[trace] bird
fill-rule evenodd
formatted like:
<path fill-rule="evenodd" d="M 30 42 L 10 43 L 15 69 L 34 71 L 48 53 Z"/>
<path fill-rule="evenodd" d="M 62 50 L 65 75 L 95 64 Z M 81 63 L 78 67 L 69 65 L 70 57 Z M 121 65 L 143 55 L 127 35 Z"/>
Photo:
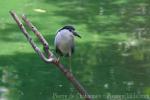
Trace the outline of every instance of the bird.
<path fill-rule="evenodd" d="M 75 50 L 75 44 L 74 37 L 76 36 L 80 38 L 82 37 L 76 32 L 74 27 L 71 25 L 67 25 L 63 27 L 56 32 L 55 40 L 54 41 L 55 49 L 56 53 L 60 55 L 61 56 L 69 57 L 69 61 L 70 65 L 69 64 L 70 70 L 71 71 L 72 71 L 71 68 L 71 57 Z"/>

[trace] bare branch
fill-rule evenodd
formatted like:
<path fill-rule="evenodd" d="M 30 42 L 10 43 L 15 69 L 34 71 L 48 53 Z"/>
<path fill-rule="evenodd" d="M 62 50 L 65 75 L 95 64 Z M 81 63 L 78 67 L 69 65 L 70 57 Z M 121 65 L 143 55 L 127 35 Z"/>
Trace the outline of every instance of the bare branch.
<path fill-rule="evenodd" d="M 15 12 L 10 11 L 10 13 L 13 18 L 16 22 L 18 26 L 27 39 L 28 41 L 31 45 L 35 51 L 40 57 L 41 59 L 42 57 L 42 60 L 48 63 L 52 63 L 58 67 L 59 69 L 65 76 L 73 85 L 78 91 L 85 99 L 86 100 L 92 100 L 92 99 L 85 89 L 83 87 L 68 69 L 67 70 L 65 66 L 64 68 L 64 65 L 57 61 L 57 60 L 54 54 L 49 50 L 49 46 L 48 43 L 42 35 L 32 23 L 24 16 L 22 16 L 22 18 L 30 29 L 34 32 L 42 44 L 44 48 L 46 54 L 48 54 L 48 58 L 45 56 L 37 46 L 29 34 L 26 30 L 25 28 L 19 19 Z"/>
<path fill-rule="evenodd" d="M 23 33 L 33 48 L 38 55 L 46 62 L 51 62 L 55 60 L 52 58 L 47 59 L 41 51 L 36 45 L 33 40 L 29 34 L 26 30 L 22 23 L 19 19 L 20 18 L 16 15 L 17 14 L 11 11 L 10 12 L 10 13 L 16 22 L 20 29 Z"/>
<path fill-rule="evenodd" d="M 49 51 L 49 47 L 48 43 L 45 39 L 37 29 L 26 17 L 27 16 L 23 15 L 22 18 L 27 25 L 36 35 L 39 39 L 40 41 L 43 45 L 45 51 L 48 55 L 49 59 L 52 55 L 52 52 Z"/>

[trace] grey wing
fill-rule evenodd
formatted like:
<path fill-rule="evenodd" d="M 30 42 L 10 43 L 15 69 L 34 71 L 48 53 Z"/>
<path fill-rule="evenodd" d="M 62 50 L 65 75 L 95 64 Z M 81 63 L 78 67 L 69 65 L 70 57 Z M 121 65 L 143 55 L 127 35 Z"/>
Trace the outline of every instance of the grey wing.
<path fill-rule="evenodd" d="M 71 46 L 71 52 L 69 52 L 64 56 L 68 57 L 72 55 L 74 53 L 75 49 L 74 43 L 72 44 L 71 44 L 70 48 Z"/>
<path fill-rule="evenodd" d="M 56 49 L 56 53 L 57 53 L 61 56 L 63 56 L 63 54 L 56 45 L 55 51 Z"/>
<path fill-rule="evenodd" d="M 60 39 L 59 38 L 59 34 L 57 32 L 57 36 L 56 34 L 54 42 L 55 48 L 56 53 L 57 53 L 61 56 L 63 56 L 63 54 L 59 48 L 58 47 L 58 43 Z"/>

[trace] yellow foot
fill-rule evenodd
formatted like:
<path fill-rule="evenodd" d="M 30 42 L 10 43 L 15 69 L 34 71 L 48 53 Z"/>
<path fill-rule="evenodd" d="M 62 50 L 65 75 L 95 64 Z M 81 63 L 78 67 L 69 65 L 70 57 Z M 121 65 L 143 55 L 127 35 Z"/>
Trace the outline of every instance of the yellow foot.
<path fill-rule="evenodd" d="M 54 63 L 58 64 L 60 59 L 59 60 L 59 56 L 57 59 L 55 59 Z"/>
<path fill-rule="evenodd" d="M 60 58 L 58 57 L 56 61 L 58 64 L 60 59 Z"/>

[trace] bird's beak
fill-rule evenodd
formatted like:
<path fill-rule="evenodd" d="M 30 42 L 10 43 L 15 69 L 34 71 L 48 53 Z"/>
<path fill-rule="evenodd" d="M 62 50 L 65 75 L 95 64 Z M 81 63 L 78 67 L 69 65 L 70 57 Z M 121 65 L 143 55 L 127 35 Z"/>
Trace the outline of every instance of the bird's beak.
<path fill-rule="evenodd" d="M 81 37 L 77 32 L 73 31 L 73 35 L 78 37 L 81 38 Z"/>

